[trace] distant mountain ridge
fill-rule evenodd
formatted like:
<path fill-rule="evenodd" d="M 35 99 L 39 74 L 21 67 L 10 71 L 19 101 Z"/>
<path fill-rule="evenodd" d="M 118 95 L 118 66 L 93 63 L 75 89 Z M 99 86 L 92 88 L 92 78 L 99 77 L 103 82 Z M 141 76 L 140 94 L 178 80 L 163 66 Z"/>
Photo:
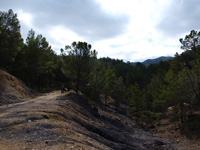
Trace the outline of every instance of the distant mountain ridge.
<path fill-rule="evenodd" d="M 148 59 L 143 62 L 140 62 L 146 66 L 149 66 L 151 64 L 156 64 L 161 62 L 162 61 L 168 61 L 172 59 L 173 59 L 173 57 L 167 56 L 168 57 L 164 56 L 159 57 L 154 59 Z M 131 64 L 135 66 L 138 62 L 131 62 Z"/>

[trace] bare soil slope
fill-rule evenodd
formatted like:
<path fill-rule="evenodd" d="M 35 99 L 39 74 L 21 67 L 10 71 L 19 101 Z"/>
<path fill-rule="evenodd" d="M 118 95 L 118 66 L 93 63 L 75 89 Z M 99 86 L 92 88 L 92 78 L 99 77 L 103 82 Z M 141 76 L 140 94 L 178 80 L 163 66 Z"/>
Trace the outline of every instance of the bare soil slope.
<path fill-rule="evenodd" d="M 62 95 L 58 92 L 53 92 L 28 101 L 2 106 L 0 108 L 0 146 L 2 150 L 9 150 L 16 149 L 14 150 L 31 149 L 56 149 L 60 150 L 69 149 L 86 149 L 90 150 L 94 149 L 103 150 L 123 150 L 140 150 L 173 149 L 172 145 L 167 141 L 153 135 L 150 131 L 146 131 L 138 126 L 134 121 L 110 108 L 98 107 L 98 112 L 85 102 L 80 96 L 73 93 L 66 95 Z"/>
<path fill-rule="evenodd" d="M 84 100 L 81 96 L 74 93 L 61 94 L 59 91 L 45 94 L 32 98 L 33 94 L 30 89 L 26 87 L 23 83 L 12 76 L 0 70 L 0 92 L 1 104 L 7 104 L 0 106 L 0 150 L 7 150 L 65 150 L 71 149 L 80 150 L 168 150 L 173 149 L 173 143 L 152 134 L 152 132 L 146 128 L 140 126 L 135 123 L 135 121 L 113 109 L 99 105 L 95 109 Z"/>
<path fill-rule="evenodd" d="M 29 99 L 27 98 L 32 98 L 34 97 L 36 93 L 35 93 L 30 89 L 21 81 L 15 77 L 8 73 L 2 70 L 0 70 L 0 105 L 2 105 L 11 103 L 15 103 L 23 101 Z"/>

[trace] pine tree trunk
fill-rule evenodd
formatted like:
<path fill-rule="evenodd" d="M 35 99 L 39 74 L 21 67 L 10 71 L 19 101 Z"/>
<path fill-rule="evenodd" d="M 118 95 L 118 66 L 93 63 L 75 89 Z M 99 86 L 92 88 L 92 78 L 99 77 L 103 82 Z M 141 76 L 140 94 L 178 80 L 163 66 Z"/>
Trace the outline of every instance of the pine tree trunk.
<path fill-rule="evenodd" d="M 184 113 L 184 104 L 182 100 L 180 100 L 180 111 L 181 115 L 180 113 L 181 117 L 180 115 L 181 123 L 183 123 L 185 122 Z"/>
<path fill-rule="evenodd" d="M 75 90 L 77 94 L 78 94 L 80 82 L 80 73 L 78 71 L 77 78 L 76 89 Z"/>
<path fill-rule="evenodd" d="M 107 95 L 105 95 L 105 106 L 107 106 Z"/>

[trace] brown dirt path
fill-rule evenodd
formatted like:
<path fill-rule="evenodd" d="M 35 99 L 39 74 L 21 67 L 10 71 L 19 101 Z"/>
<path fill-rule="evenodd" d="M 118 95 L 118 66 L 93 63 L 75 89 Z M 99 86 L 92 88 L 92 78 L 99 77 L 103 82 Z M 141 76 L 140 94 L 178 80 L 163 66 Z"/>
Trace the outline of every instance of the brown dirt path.
<path fill-rule="evenodd" d="M 56 92 L 48 93 L 26 101 L 18 103 L 0 106 L 0 149 L 3 150 L 66 150 L 70 149 L 81 150 L 120 150 L 124 149 L 129 150 L 166 150 L 174 149 L 173 144 L 152 134 L 150 130 L 145 130 L 137 125 L 134 120 L 131 119 L 113 109 L 102 106 L 97 106 L 98 112 L 92 108 L 89 104 L 86 103 L 82 97 L 73 93 L 67 95 Z"/>

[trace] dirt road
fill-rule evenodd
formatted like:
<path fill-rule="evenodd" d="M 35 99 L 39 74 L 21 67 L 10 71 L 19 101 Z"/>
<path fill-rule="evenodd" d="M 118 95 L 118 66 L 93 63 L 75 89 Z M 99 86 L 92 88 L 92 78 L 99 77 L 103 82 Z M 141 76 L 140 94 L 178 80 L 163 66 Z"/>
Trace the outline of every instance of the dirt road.
<path fill-rule="evenodd" d="M 97 106 L 98 112 L 85 102 L 82 97 L 73 93 L 67 94 L 69 95 L 60 94 L 60 92 L 52 92 L 23 102 L 1 106 L 0 107 L 0 149 L 3 150 L 44 150 L 66 150 L 70 149 L 89 150 L 120 150 L 124 149 L 129 150 L 151 150 L 174 149 L 172 143 L 168 141 L 155 136 L 148 130 L 140 127 L 131 119 L 113 109 L 102 106 Z"/>

